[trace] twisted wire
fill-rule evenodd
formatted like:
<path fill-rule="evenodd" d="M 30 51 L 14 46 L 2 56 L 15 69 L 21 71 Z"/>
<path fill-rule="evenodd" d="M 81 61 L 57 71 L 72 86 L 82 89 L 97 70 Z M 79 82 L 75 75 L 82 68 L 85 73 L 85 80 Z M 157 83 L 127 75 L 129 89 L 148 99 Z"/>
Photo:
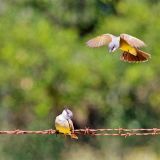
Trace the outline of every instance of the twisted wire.
<path fill-rule="evenodd" d="M 142 128 L 136 129 L 129 129 L 123 128 L 107 129 L 109 128 L 103 129 L 94 129 L 87 128 L 83 129 L 78 129 L 74 130 L 74 133 L 78 135 L 87 136 L 93 136 L 91 137 L 98 136 L 120 136 L 124 137 L 133 136 L 149 136 L 160 135 L 160 129 L 158 128 L 154 128 L 146 129 Z M 1 130 L 0 133 L 2 135 L 17 135 L 32 134 L 47 135 L 52 135 L 57 134 L 56 130 L 51 129 L 45 130 L 34 131 L 32 130 L 23 130 L 17 129 L 15 130 Z"/>

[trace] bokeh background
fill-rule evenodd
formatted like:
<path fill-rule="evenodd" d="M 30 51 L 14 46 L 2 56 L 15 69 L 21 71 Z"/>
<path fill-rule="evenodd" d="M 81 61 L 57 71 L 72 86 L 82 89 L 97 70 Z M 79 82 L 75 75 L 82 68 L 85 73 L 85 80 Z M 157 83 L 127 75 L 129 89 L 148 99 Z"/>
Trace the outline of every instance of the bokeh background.
<path fill-rule="evenodd" d="M 76 128 L 82 128 L 86 127 L 95 128 L 149 128 L 160 127 L 160 16 L 160 0 L 0 0 L 0 130 L 24 129 L 29 130 L 41 130 L 54 128 L 54 118 L 60 113 L 66 105 L 74 112 L 74 122 Z M 0 159 L 7 160 L 36 160 L 40 159 L 49 160 L 53 159 L 58 160 L 93 160 L 98 159 L 107 160 L 156 160 L 160 159 L 160 137 L 156 136 L 138 137 L 80 137 L 78 141 L 53 135 L 30 135 L 16 136 L 0 135 Z M 119 50 L 113 54 L 109 54 L 106 47 L 95 49 L 88 48 L 84 43 L 89 39 L 102 33 L 111 33 L 117 35 L 121 33 L 127 33 L 137 37 L 145 41 L 147 46 L 144 50 L 153 56 L 147 63 L 137 63 L 133 64 L 125 63 L 119 60 L 120 54 Z"/>

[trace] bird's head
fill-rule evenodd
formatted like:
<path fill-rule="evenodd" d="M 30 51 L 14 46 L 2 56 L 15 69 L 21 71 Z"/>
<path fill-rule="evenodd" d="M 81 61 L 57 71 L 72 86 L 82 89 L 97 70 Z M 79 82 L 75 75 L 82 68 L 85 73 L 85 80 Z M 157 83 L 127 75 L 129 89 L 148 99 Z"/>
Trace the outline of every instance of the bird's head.
<path fill-rule="evenodd" d="M 73 115 L 72 111 L 67 108 L 65 108 L 62 113 L 63 117 L 66 119 L 70 119 L 74 116 Z"/>
<path fill-rule="evenodd" d="M 109 52 L 114 52 L 119 46 L 115 43 L 111 43 L 107 46 L 109 47 Z"/>

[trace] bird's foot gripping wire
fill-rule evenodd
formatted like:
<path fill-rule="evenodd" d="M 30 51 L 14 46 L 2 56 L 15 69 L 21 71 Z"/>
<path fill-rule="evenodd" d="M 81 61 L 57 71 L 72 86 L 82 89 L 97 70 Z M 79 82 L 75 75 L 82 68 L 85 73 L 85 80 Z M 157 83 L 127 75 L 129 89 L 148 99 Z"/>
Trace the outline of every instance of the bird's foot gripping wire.
<path fill-rule="evenodd" d="M 56 130 L 55 132 L 56 138 L 58 134 L 60 134 L 58 130 Z"/>

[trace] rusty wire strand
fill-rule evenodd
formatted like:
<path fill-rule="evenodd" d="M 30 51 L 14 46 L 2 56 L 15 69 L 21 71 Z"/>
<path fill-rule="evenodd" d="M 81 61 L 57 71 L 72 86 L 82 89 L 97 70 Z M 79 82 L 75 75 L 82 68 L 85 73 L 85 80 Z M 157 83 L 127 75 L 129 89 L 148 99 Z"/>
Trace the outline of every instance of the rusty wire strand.
<path fill-rule="evenodd" d="M 127 129 L 123 128 L 107 129 L 94 129 L 86 128 L 84 129 L 76 129 L 74 132 L 75 134 L 84 136 L 88 135 L 89 136 L 120 136 L 124 137 L 133 136 L 147 136 L 160 135 L 160 130 L 159 128 L 143 129 L 144 128 L 136 129 Z M 15 129 L 17 130 L 12 130 L 0 131 L 0 134 L 16 135 L 33 134 L 47 135 L 52 134 L 57 134 L 56 131 L 56 130 L 49 129 L 49 130 L 31 131 L 23 130 Z"/>

